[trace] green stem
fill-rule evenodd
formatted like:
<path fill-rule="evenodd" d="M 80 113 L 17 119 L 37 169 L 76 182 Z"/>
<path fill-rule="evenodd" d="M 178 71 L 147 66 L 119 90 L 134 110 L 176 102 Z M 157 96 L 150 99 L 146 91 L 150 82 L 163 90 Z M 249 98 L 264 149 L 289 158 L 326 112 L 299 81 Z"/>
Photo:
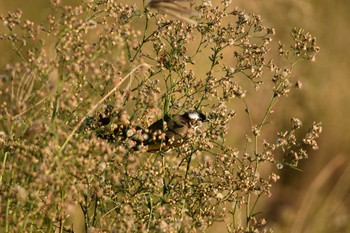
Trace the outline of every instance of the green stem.
<path fill-rule="evenodd" d="M 249 215 L 252 216 L 254 213 L 254 211 L 258 202 L 258 201 L 262 195 L 262 193 L 259 193 L 255 201 L 254 202 L 254 203 L 250 211 L 251 211 Z"/>
<path fill-rule="evenodd" d="M 148 202 L 150 211 L 148 220 L 147 225 L 147 231 L 149 231 L 150 230 L 151 222 L 153 214 L 153 202 L 152 198 L 150 194 L 147 195 L 149 195 L 149 199 Z"/>
<path fill-rule="evenodd" d="M 5 227 L 5 231 L 6 233 L 9 232 L 9 212 L 11 200 L 10 199 L 7 201 L 6 210 L 6 215 L 5 220 L 6 222 Z"/>
<path fill-rule="evenodd" d="M 7 157 L 9 154 L 9 152 L 5 152 L 4 154 L 4 158 L 3 159 L 1 172 L 0 181 L 0 186 L 2 186 L 2 182 L 5 170 L 6 163 L 7 159 Z"/>
<path fill-rule="evenodd" d="M 185 182 L 187 180 L 188 174 L 190 167 L 190 165 L 192 158 L 193 153 L 191 153 L 188 157 L 187 161 L 187 165 L 185 175 Z"/>

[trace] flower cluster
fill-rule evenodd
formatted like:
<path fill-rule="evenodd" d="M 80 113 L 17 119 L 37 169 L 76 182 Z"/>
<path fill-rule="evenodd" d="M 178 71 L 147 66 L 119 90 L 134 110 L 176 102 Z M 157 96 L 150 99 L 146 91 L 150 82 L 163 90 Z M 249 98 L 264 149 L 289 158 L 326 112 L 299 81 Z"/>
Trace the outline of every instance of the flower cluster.
<path fill-rule="evenodd" d="M 319 49 L 314 38 L 302 30 L 293 30 L 294 43 L 288 50 L 280 43 L 279 52 L 289 65 L 281 68 L 272 62 L 270 51 L 273 44 L 274 28 L 264 27 L 261 17 L 232 7 L 228 0 L 215 7 L 209 0 L 200 3 L 154 0 L 141 8 L 112 1 L 84 1 L 78 6 L 65 5 L 60 1 L 52 1 L 52 11 L 45 22 L 38 24 L 22 19 L 22 11 L 9 12 L 7 16 L 0 16 L 0 21 L 7 29 L 0 31 L 0 43 L 7 43 L 18 59 L 5 67 L 1 67 L 0 92 L 0 157 L 2 164 L 0 179 L 0 228 L 15 232 L 26 231 L 76 231 L 80 228 L 90 232 L 153 232 L 204 231 L 217 222 L 224 221 L 231 232 L 256 232 L 265 230 L 266 220 L 257 216 L 256 203 L 265 195 L 270 196 L 271 186 L 280 177 L 272 171 L 260 173 L 263 164 L 289 165 L 296 167 L 299 160 L 307 158 L 309 148 L 318 149 L 316 140 L 321 132 L 321 125 L 315 123 L 305 136 L 297 137 L 296 132 L 303 128 L 300 120 L 292 117 L 291 130 L 275 133 L 276 141 L 270 142 L 272 137 L 264 138 L 262 133 L 272 117 L 273 108 L 280 96 L 286 96 L 292 89 L 293 66 L 299 60 L 313 60 Z M 184 140 L 169 152 L 159 151 L 150 154 L 141 148 L 135 149 L 135 142 L 129 138 L 137 136 L 138 129 L 145 128 L 166 115 L 172 116 L 193 109 L 203 111 L 210 119 L 196 130 L 188 133 L 189 140 Z M 245 136 L 245 145 L 239 145 L 231 138 L 229 128 L 237 113 L 231 103 L 245 104 L 250 125 Z M 267 91 L 264 95 L 271 98 L 265 107 L 264 115 L 254 115 L 249 103 L 259 91 Z"/>

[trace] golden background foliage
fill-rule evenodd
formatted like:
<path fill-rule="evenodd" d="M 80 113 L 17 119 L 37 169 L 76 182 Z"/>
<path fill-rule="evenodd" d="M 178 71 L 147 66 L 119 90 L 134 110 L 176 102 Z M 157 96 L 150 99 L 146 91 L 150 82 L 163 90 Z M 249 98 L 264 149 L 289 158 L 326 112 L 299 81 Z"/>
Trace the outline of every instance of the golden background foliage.
<path fill-rule="evenodd" d="M 284 99 L 279 103 L 277 112 L 283 112 L 276 120 L 274 128 L 288 123 L 285 116 L 297 115 L 309 126 L 314 120 L 323 122 L 323 133 L 319 142 L 320 150 L 313 152 L 309 159 L 301 163 L 302 172 L 285 168 L 280 180 L 273 189 L 272 196 L 264 202 L 261 209 L 268 210 L 267 217 L 275 232 L 331 232 L 350 232 L 350 225 L 348 220 L 350 216 L 350 165 L 349 161 L 350 149 L 350 126 L 348 122 L 350 117 L 350 110 L 348 106 L 350 102 L 350 68 L 350 48 L 349 44 L 350 30 L 350 2 L 345 0 L 335 1 L 270 0 L 270 1 L 237 0 L 232 3 L 245 11 L 261 15 L 265 25 L 276 28 L 276 38 L 284 41 L 288 40 L 290 31 L 294 27 L 301 27 L 317 38 L 321 50 L 314 64 L 299 64 L 296 74 L 297 78 L 302 80 L 304 89 L 296 95 L 291 94 L 291 98 Z M 0 4 L 0 14 L 19 8 L 23 10 L 23 17 L 38 22 L 45 20 L 48 13 L 49 2 L 43 0 L 39 1 L 3 0 Z M 11 63 L 15 58 L 9 55 L 8 44 L 0 43 L 0 72 L 2 72 L 7 63 Z M 240 127 L 233 124 L 231 128 L 232 134 L 240 136 Z M 222 232 L 225 228 L 219 224 L 211 228 L 213 232 Z M 142 7 L 142 1 L 138 0 L 136 4 Z M 121 1 L 128 4 L 132 1 Z M 0 25 L 1 31 L 4 25 Z"/>

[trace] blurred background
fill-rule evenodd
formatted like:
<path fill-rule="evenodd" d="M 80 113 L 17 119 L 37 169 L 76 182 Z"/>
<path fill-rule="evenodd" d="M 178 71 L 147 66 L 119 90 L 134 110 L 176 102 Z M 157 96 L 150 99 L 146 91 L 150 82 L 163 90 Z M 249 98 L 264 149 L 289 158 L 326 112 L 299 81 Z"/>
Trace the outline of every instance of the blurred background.
<path fill-rule="evenodd" d="M 260 15 L 267 26 L 276 28 L 276 36 L 274 40 L 289 41 L 292 28 L 297 27 L 303 28 L 317 38 L 321 51 L 316 58 L 316 63 L 306 62 L 298 65 L 295 74 L 297 78 L 303 82 L 303 89 L 285 99 L 278 105 L 281 122 L 277 121 L 274 127 L 281 128 L 278 124 L 288 124 L 290 115 L 298 115 L 308 127 L 315 121 L 321 121 L 323 125 L 323 132 L 319 141 L 319 150 L 312 153 L 308 160 L 302 161 L 301 166 L 302 172 L 285 168 L 280 175 L 282 179 L 273 187 L 272 196 L 264 201 L 264 206 L 259 207 L 264 211 L 264 215 L 275 232 L 350 232 L 350 158 L 350 125 L 348 121 L 350 117 L 350 109 L 348 105 L 350 101 L 350 48 L 349 44 L 350 30 L 350 2 L 345 0 L 332 1 L 322 0 L 272 0 L 268 1 L 246 0 L 235 0 L 232 4 L 248 12 L 253 12 Z M 0 5 L 0 13 L 5 15 L 8 10 L 22 9 L 23 17 L 38 22 L 45 20 L 50 8 L 49 1 L 45 0 L 26 1 L 16 0 L 1 0 Z M 0 71 L 9 63 L 17 59 L 13 53 L 9 54 L 9 45 L 1 42 Z M 226 232 L 224 225 L 217 224 L 210 231 L 215 232 Z M 142 0 L 134 0 L 138 5 L 142 7 Z M 129 4 L 133 1 L 120 1 Z M 73 0 L 68 2 L 73 5 Z M 4 25 L 0 25 L 1 31 Z"/>
<path fill-rule="evenodd" d="M 281 181 L 275 186 L 271 197 L 266 204 L 269 211 L 267 218 L 273 221 L 273 229 L 277 232 L 350 232 L 350 165 L 349 161 L 350 149 L 350 125 L 348 121 L 350 114 L 348 106 L 350 102 L 350 92 L 346 90 L 350 85 L 349 75 L 350 51 L 347 38 L 350 34 L 350 2 L 343 0 L 338 1 L 286 0 L 274 0 L 270 1 L 234 1 L 238 6 L 256 14 L 260 14 L 267 25 L 276 28 L 276 36 L 282 41 L 286 41 L 292 27 L 301 27 L 316 37 L 321 50 L 316 59 L 315 63 L 298 64 L 296 74 L 303 84 L 303 90 L 287 100 L 289 104 L 283 106 L 283 112 L 287 115 L 293 115 L 293 112 L 298 112 L 305 123 L 309 121 L 323 121 L 323 132 L 319 142 L 320 150 L 314 152 L 308 160 L 303 161 L 301 165 L 303 172 L 298 172 L 286 169 L 281 175 Z"/>

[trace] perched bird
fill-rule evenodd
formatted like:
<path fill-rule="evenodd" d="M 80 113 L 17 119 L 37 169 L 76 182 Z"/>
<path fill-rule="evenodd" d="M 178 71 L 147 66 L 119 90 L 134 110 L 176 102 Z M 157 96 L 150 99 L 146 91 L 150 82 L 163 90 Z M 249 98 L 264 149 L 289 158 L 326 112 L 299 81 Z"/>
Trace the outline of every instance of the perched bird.
<path fill-rule="evenodd" d="M 142 135 L 141 140 L 134 140 L 138 145 L 142 144 L 147 147 L 147 152 L 154 152 L 160 150 L 168 150 L 175 146 L 177 146 L 187 140 L 190 134 L 189 130 L 196 130 L 203 122 L 207 121 L 206 115 L 199 111 L 195 110 L 190 110 L 181 115 L 175 115 L 171 117 L 168 115 L 150 125 L 146 130 L 142 129 L 141 130 Z"/>
<path fill-rule="evenodd" d="M 98 137 L 106 140 L 112 143 L 119 143 L 125 141 L 132 141 L 135 146 L 131 147 L 135 150 L 139 150 L 146 146 L 147 152 L 166 151 L 187 141 L 192 134 L 202 123 L 207 121 L 206 115 L 199 111 L 195 110 L 190 110 L 180 115 L 169 116 L 167 113 L 163 118 L 158 120 L 146 128 L 138 126 L 135 128 L 130 128 L 129 126 L 121 124 L 113 124 L 112 120 L 115 116 L 110 106 L 107 106 L 104 112 L 95 116 L 89 116 L 83 124 L 81 131 L 88 129 L 93 131 Z"/>

